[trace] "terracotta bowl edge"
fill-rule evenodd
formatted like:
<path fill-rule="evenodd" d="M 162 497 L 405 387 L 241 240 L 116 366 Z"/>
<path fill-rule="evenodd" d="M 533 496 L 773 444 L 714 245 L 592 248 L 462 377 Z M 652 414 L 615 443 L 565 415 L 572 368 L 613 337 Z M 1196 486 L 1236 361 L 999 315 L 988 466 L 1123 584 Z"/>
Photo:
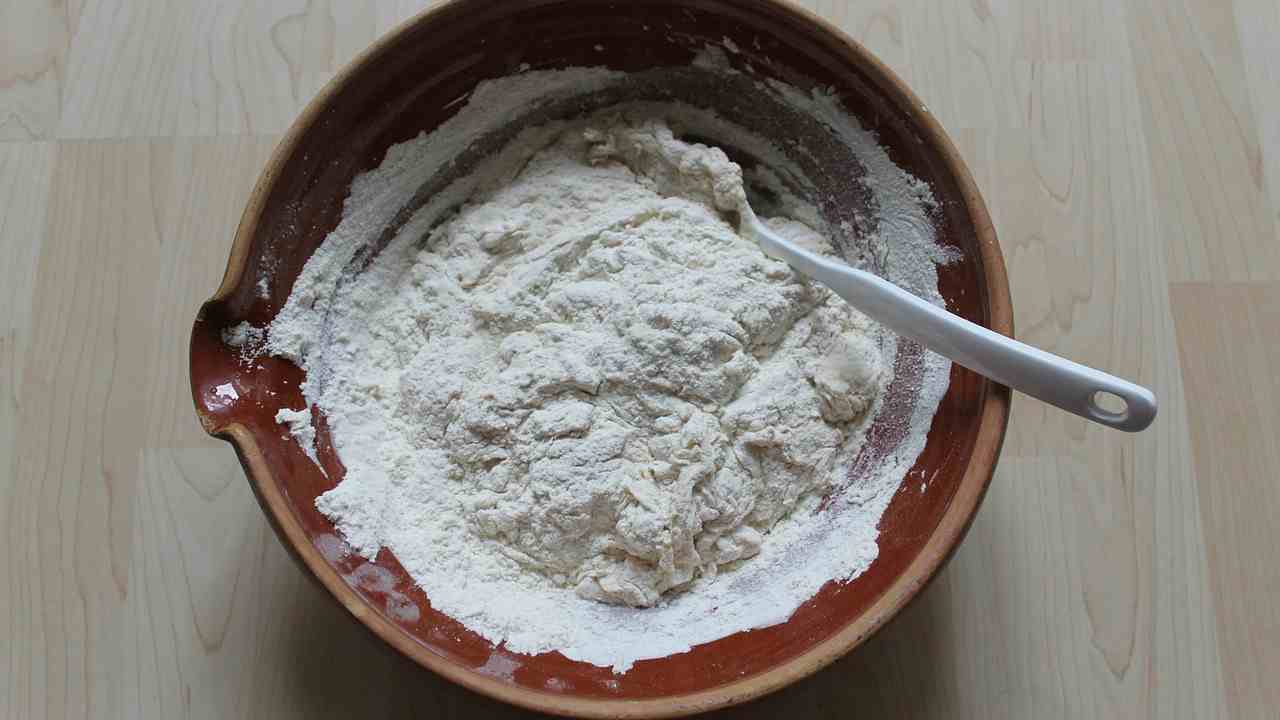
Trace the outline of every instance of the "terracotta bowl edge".
<path fill-rule="evenodd" d="M 987 381 L 973 453 L 960 484 L 935 532 L 902 574 L 863 615 L 804 653 L 760 674 L 697 693 L 645 700 L 584 699 L 527 689 L 488 678 L 435 655 L 370 608 L 323 558 L 311 543 L 281 493 L 250 430 L 239 423 L 221 424 L 204 412 L 193 388 L 193 400 L 205 431 L 234 445 L 259 504 L 290 553 L 331 593 L 352 618 L 362 623 L 383 641 L 421 665 L 473 691 L 528 709 L 579 717 L 677 717 L 737 704 L 768 694 L 820 670 L 867 640 L 919 594 L 941 569 L 963 539 L 990 484 L 1007 427 L 1011 398 L 1008 388 Z M 893 71 L 858 43 L 823 18 L 789 0 L 765 0 L 804 18 L 836 41 L 854 62 L 874 70 L 875 81 L 919 123 L 926 140 L 938 149 L 959 187 L 978 242 L 988 299 L 989 325 L 995 331 L 1013 337 L 1012 306 L 1004 260 L 990 217 L 972 175 L 939 122 Z M 305 107 L 272 153 L 256 183 L 237 228 L 222 282 L 200 311 L 229 297 L 242 281 L 263 205 L 285 160 L 331 97 L 361 65 L 382 51 L 410 27 L 467 0 L 447 0 L 402 22 L 346 64 Z"/>

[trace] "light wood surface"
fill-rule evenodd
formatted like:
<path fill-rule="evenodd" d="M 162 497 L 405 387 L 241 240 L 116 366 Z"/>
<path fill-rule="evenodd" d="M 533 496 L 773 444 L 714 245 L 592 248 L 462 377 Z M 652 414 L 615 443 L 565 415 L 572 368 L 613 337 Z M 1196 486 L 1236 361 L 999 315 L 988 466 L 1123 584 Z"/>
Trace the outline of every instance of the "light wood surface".
<path fill-rule="evenodd" d="M 1280 85 L 1280 5 L 1271 0 L 971 0 L 813 0 L 808 4 L 864 42 L 908 81 L 956 139 L 984 192 L 1007 256 L 1019 335 L 1030 342 L 1148 383 L 1162 400 L 1161 418 L 1141 436 L 1115 434 L 1017 396 L 998 477 L 966 541 L 938 581 L 896 622 L 835 667 L 731 715 L 950 718 L 1047 717 L 1270 718 L 1280 706 L 1280 528 L 1280 370 Z M 18 0 L 0 5 L 0 717 L 508 717 L 520 712 L 462 691 L 392 655 L 341 615 L 293 566 L 259 514 L 231 449 L 203 435 L 192 412 L 186 381 L 186 340 L 196 306 L 218 283 L 242 202 L 275 141 L 307 98 L 349 58 L 419 4 L 374 0 L 323 2 Z"/>

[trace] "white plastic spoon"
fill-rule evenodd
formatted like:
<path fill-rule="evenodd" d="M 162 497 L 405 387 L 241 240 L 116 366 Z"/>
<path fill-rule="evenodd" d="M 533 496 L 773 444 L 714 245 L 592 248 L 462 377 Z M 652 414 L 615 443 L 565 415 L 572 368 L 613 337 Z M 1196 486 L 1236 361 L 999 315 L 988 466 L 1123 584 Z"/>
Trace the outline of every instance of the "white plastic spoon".
<path fill-rule="evenodd" d="M 875 275 L 803 249 L 768 229 L 744 203 L 740 216 L 740 232 L 757 242 L 765 252 L 788 263 L 795 269 L 831 288 L 836 294 L 879 323 L 988 378 L 1077 415 L 1120 430 L 1138 432 L 1149 426 L 1158 411 L 1155 395 L 1146 388 L 1030 346 L 966 320 L 928 302 Z M 1107 395 L 1119 397 L 1124 409 L 1110 410 L 1098 404 Z"/>

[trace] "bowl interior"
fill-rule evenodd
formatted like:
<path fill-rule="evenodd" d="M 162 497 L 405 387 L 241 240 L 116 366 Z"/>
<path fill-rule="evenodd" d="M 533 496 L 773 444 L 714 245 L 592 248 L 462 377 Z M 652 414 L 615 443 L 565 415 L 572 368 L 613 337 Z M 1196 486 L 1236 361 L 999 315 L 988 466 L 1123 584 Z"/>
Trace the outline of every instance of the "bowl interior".
<path fill-rule="evenodd" d="M 734 635 L 677 656 L 641 662 L 623 676 L 552 653 L 530 657 L 497 648 L 436 610 L 386 549 L 371 564 L 351 552 L 313 502 L 342 476 L 320 416 L 318 450 L 329 475 L 321 474 L 272 419 L 280 407 L 301 407 L 301 369 L 272 357 L 244 363 L 220 339 L 222 329 L 243 320 L 264 326 L 279 311 L 304 263 L 337 223 L 353 177 L 380 164 L 388 147 L 438 125 L 458 110 L 460 98 L 482 80 L 512 74 L 525 62 L 536 69 L 599 65 L 640 73 L 657 68 L 685 67 L 707 45 L 739 49 L 726 55 L 737 66 L 800 86 L 829 86 L 867 129 L 873 130 L 896 163 L 929 184 L 939 204 L 932 217 L 939 242 L 956 249 L 961 259 L 939 269 L 939 289 L 952 312 L 991 326 L 989 274 L 965 183 L 889 79 L 835 35 L 802 14 L 770 3 L 705 0 L 654 0 L 615 5 L 581 0 L 546 0 L 522 2 L 459 2 L 446 5 L 377 45 L 309 109 L 282 145 L 252 199 L 221 292 L 203 308 L 192 337 L 192 384 L 201 419 L 212 433 L 236 425 L 253 443 L 250 481 L 286 545 L 307 568 L 326 564 L 355 594 L 343 599 L 371 628 L 424 663 L 456 669 L 538 693 L 600 699 L 649 699 L 702 692 L 758 675 L 799 657 L 862 617 L 868 634 L 886 618 L 864 622 L 869 609 L 895 584 L 910 583 L 912 593 L 929 578 L 903 576 L 934 534 L 962 483 L 986 485 L 991 467 L 968 471 L 993 386 L 956 366 L 921 455 L 881 520 L 880 554 L 867 572 L 848 584 L 829 583 L 785 624 Z M 795 158 L 819 188 L 820 210 L 831 220 L 848 219 L 858 234 L 870 200 L 854 180 L 862 169 L 844 147 L 826 146 L 813 121 L 755 101 L 745 73 L 741 85 L 709 83 L 695 72 L 664 71 L 659 80 L 635 83 L 619 97 L 600 96 L 544 111 L 558 115 L 626 99 L 678 99 L 708 108 L 767 137 L 801 137 L 815 152 Z M 910 412 L 912 362 L 921 350 L 908 344 L 900 353 L 895 384 L 882 416 Z M 876 420 L 869 446 L 882 449 L 894 446 L 902 424 Z M 270 275 L 270 297 L 260 297 L 255 279 Z M 238 390 L 234 400 L 214 389 L 228 382 Z"/>

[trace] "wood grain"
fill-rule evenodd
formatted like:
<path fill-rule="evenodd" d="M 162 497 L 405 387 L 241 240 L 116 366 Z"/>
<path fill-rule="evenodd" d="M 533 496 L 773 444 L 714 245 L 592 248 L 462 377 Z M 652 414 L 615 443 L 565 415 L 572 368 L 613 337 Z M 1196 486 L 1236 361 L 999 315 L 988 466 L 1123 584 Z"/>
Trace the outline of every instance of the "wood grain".
<path fill-rule="evenodd" d="M 66 82 L 57 136 L 69 138 L 103 138 L 281 133 L 308 99 L 350 57 L 421 6 L 402 2 L 336 2 L 336 13 L 323 0 L 279 2 L 176 2 L 153 5 L 125 0 L 95 0 L 84 7 L 76 38 L 66 60 Z"/>
<path fill-rule="evenodd" d="M 33 288 L 32 282 L 43 236 L 56 146 L 50 143 L 0 143 L 0 267 L 5 268 L 0 288 L 0 372 L 0 470 L 4 475 L 0 480 L 0 489 L 6 488 L 11 479 L 16 460 L 14 443 L 21 404 L 22 348 L 29 344 L 32 334 L 30 313 Z"/>
<path fill-rule="evenodd" d="M 1268 209 L 1280 239 L 1280 159 L 1280 92 L 1276 92 L 1274 71 L 1277 54 L 1277 40 L 1280 36 L 1280 4 L 1264 0 L 1235 0 L 1235 17 L 1237 33 L 1240 40 L 1250 103 L 1260 137 L 1264 170 L 1270 201 Z"/>
<path fill-rule="evenodd" d="M 1280 452 L 1275 441 L 1280 435 L 1280 385 L 1275 364 L 1280 355 L 1280 286 L 1210 286 L 1180 283 L 1171 289 L 1172 305 L 1178 328 L 1180 354 L 1189 402 L 1196 410 L 1191 419 L 1195 468 L 1203 480 L 1199 489 L 1206 533 L 1215 540 L 1208 545 L 1212 583 L 1224 651 L 1221 658 L 1233 717 L 1266 717 L 1280 707 L 1280 687 L 1275 682 L 1275 669 L 1280 666 L 1280 606 L 1274 601 L 1280 591 L 1280 568 L 1270 557 L 1276 546 L 1276 519 L 1280 514 L 1280 487 L 1276 482 L 1276 468 L 1280 466 Z"/>
<path fill-rule="evenodd" d="M 1186 424 L 1162 251 L 1155 233 L 1147 175 L 1130 170 L 1144 164 L 1141 135 L 1126 127 L 1125 119 L 1137 111 L 1122 80 L 1133 77 L 1123 64 L 1092 62 L 1038 66 L 1029 105 L 1032 130 L 973 131 L 960 135 L 976 147 L 970 156 L 1002 235 L 1021 337 L 1033 343 L 1101 367 L 1125 368 L 1151 385 L 1162 402 L 1161 421 L 1139 436 L 1114 433 L 1023 397 L 1017 397 L 1004 457 L 1070 457 L 1090 482 L 1073 483 L 1076 523 L 1071 536 L 1087 562 L 1068 592 L 1083 598 L 1086 613 L 1078 618 L 1093 638 L 1099 680 L 1110 677 L 1113 700 L 1126 716 L 1205 717 L 1221 696 L 1211 603 L 1205 591 L 1204 550 L 1184 538 L 1200 538 L 1195 476 L 1190 470 Z M 1032 536 L 1022 538 L 1032 552 L 1060 550 L 1061 545 Z M 1153 683 L 1159 677 L 1195 678 L 1196 685 Z M 995 484 L 991 496 L 1011 491 L 1006 483 Z M 1166 637 L 1157 628 L 1181 629 L 1176 636 Z M 1172 544 L 1179 553 L 1159 552 Z"/>
<path fill-rule="evenodd" d="M 1270 717 L 1279 703 L 1276 544 L 1280 352 L 1280 91 L 1273 81 L 1280 8 L 1266 0 L 1055 1 L 807 0 L 806 4 L 867 44 L 910 83 L 958 141 L 988 201 L 1008 259 L 1019 335 L 1041 346 L 1139 379 L 1157 390 L 1162 416 L 1139 437 L 1110 433 L 1018 397 L 998 477 L 968 539 L 934 587 L 877 638 L 827 671 L 732 715 L 955 717 Z M 294 114 L 340 66 L 421 4 L 396 0 L 170 3 L 20 0 L 0 6 L 0 718 L 127 717 L 520 716 L 519 712 L 454 687 L 389 653 L 348 621 L 293 567 L 259 514 L 231 451 L 199 431 L 186 390 L 186 338 L 195 308 L 220 279 L 232 231 L 259 167 Z"/>
<path fill-rule="evenodd" d="M 1248 99 L 1240 44 L 1236 34 L 1231 2 L 1220 0 L 1141 0 L 1130 7 L 1129 28 L 1134 52 L 1145 58 L 1161 58 L 1162 63 L 1142 62 L 1137 64 L 1144 127 L 1152 153 L 1152 173 L 1171 280 L 1251 281 L 1279 280 L 1280 252 L 1264 186 L 1260 139 Z"/>
<path fill-rule="evenodd" d="M 72 34 L 74 9 L 47 3 L 17 2 L 0 5 L 0 140 L 25 140 L 51 137 L 56 129 L 60 110 L 61 79 L 64 56 Z"/>

